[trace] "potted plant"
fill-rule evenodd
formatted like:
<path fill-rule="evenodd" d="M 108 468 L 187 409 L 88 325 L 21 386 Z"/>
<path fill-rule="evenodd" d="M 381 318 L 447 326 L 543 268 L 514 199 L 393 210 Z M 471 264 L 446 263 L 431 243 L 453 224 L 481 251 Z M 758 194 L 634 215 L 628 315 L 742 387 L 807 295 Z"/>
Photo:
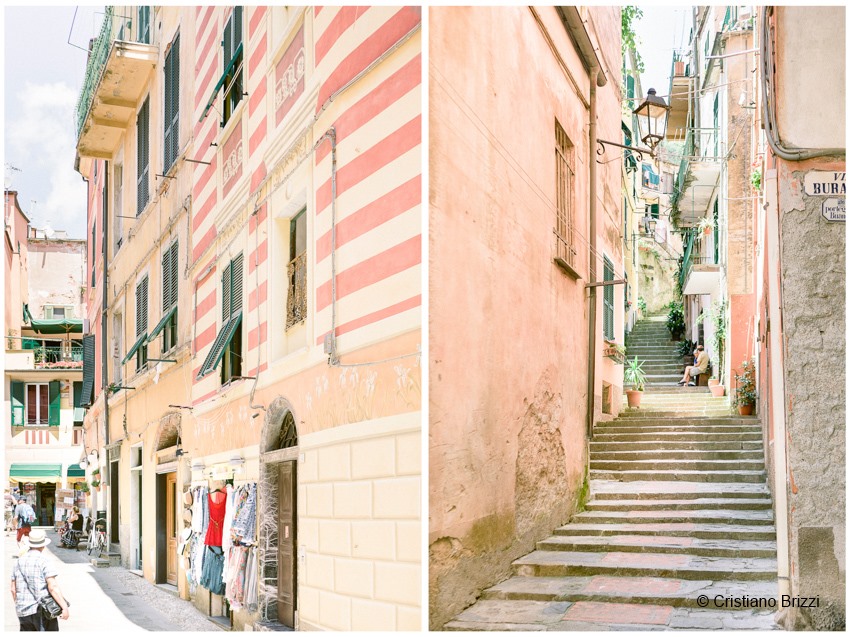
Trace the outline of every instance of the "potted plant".
<path fill-rule="evenodd" d="M 666 328 L 670 331 L 672 340 L 678 341 L 682 339 L 685 329 L 683 306 L 682 302 L 672 301 L 668 305 L 668 313 L 666 323 Z"/>
<path fill-rule="evenodd" d="M 637 303 L 639 312 L 641 316 L 645 316 L 647 309 L 647 305 L 645 299 L 639 295 Z"/>
<path fill-rule="evenodd" d="M 712 375 L 708 380 L 708 384 L 709 388 L 719 385 L 719 379 Z"/>
<path fill-rule="evenodd" d="M 89 493 L 90 489 L 88 483 L 84 481 L 77 483 L 76 488 L 76 490 L 80 491 L 84 493 Z"/>
<path fill-rule="evenodd" d="M 710 235 L 713 230 L 714 226 L 714 220 L 708 217 L 703 217 L 700 221 L 698 225 L 698 229 L 706 235 Z"/>
<path fill-rule="evenodd" d="M 694 360 L 693 353 L 696 348 L 696 342 L 686 339 L 680 343 L 679 350 L 679 354 L 682 356 L 684 365 L 694 365 Z"/>
<path fill-rule="evenodd" d="M 718 383 L 714 385 L 709 387 L 710 390 L 713 397 L 720 397 L 724 396 L 725 392 L 725 386 Z"/>
<path fill-rule="evenodd" d="M 626 390 L 629 408 L 639 408 L 643 391 L 646 381 L 646 376 L 642 369 L 642 365 L 635 356 L 633 360 L 629 361 L 624 368 L 624 382 L 633 388 L 630 390 Z"/>
<path fill-rule="evenodd" d="M 622 345 L 620 345 L 613 341 L 606 340 L 605 341 L 605 346 L 603 350 L 603 356 L 612 360 L 618 364 L 623 364 L 625 361 L 626 348 Z"/>
<path fill-rule="evenodd" d="M 737 407 L 740 415 L 752 415 L 757 395 L 755 389 L 755 368 L 754 361 L 744 361 L 742 374 L 735 374 L 736 386 L 734 403 Z"/>

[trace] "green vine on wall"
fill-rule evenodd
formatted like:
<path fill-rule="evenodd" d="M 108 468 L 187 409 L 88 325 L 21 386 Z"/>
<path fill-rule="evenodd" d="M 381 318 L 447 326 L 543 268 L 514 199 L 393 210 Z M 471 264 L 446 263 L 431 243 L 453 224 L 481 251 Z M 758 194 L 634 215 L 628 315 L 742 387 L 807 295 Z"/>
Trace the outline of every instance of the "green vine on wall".
<path fill-rule="evenodd" d="M 637 50 L 637 39 L 633 27 L 633 23 L 643 17 L 643 11 L 639 7 L 633 6 L 623 6 L 621 13 L 621 31 L 622 37 L 621 42 L 623 58 L 626 59 L 630 50 L 634 52 L 635 70 L 639 73 L 643 73 L 645 69 L 642 58 Z"/>

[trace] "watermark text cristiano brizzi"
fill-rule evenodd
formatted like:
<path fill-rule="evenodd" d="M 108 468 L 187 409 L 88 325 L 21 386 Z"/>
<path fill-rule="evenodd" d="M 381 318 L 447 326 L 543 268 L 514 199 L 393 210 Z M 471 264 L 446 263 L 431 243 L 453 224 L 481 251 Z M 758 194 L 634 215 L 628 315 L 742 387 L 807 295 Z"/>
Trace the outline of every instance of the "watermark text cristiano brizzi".
<path fill-rule="evenodd" d="M 819 608 L 819 597 L 799 597 L 787 595 L 783 595 L 777 598 L 773 597 L 758 597 L 745 595 L 738 597 L 730 597 L 719 595 L 712 597 L 701 595 L 697 598 L 698 607 L 705 608 L 709 606 L 716 608 L 781 608 L 795 607 L 800 608 Z"/>

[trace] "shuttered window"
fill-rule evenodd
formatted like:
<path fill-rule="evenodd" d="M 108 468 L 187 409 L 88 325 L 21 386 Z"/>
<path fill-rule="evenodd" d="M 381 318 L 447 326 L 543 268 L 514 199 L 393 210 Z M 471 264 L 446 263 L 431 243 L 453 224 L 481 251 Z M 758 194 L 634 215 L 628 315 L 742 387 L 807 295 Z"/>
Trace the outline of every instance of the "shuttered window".
<path fill-rule="evenodd" d="M 179 34 L 174 40 L 165 60 L 164 79 L 164 90 L 165 94 L 164 109 L 163 171 L 166 174 L 177 158 L 179 150 L 179 98 L 180 88 Z"/>
<path fill-rule="evenodd" d="M 11 424 L 14 426 L 24 426 L 25 422 L 25 394 L 24 383 L 20 381 L 11 381 L 10 388 Z"/>
<path fill-rule="evenodd" d="M 137 34 L 138 38 L 138 42 L 148 44 L 150 43 L 150 6 L 138 6 L 138 30 Z"/>
<path fill-rule="evenodd" d="M 235 6 L 224 30 L 223 45 L 223 80 L 222 84 L 224 88 L 223 118 L 222 125 L 226 124 L 232 115 L 236 107 L 242 98 L 242 63 L 243 59 L 242 20 L 242 6 Z"/>
<path fill-rule="evenodd" d="M 560 125 L 556 120 L 555 129 L 556 146 L 555 150 L 556 166 L 556 222 L 554 230 L 556 246 L 555 262 L 573 271 L 576 266 L 576 247 L 574 239 L 574 221 L 573 198 L 574 175 L 573 166 L 573 145 Z"/>
<path fill-rule="evenodd" d="M 223 383 L 229 382 L 233 377 L 241 375 L 242 347 L 241 330 L 243 286 L 243 256 L 241 253 L 229 263 L 222 274 L 222 326 L 215 339 L 213 345 L 199 371 L 197 380 L 214 371 L 223 360 L 221 374 Z"/>
<path fill-rule="evenodd" d="M 149 96 L 145 101 L 137 116 L 137 216 L 141 214 L 149 200 L 149 170 L 150 166 L 149 147 Z"/>
<path fill-rule="evenodd" d="M 604 338 L 611 340 L 615 338 L 614 331 L 614 285 L 605 285 L 603 288 L 603 302 L 604 306 L 603 317 L 603 332 Z M 614 281 L 614 271 L 612 262 L 605 256 L 603 262 L 604 266 L 603 281 Z"/>
<path fill-rule="evenodd" d="M 92 398 L 95 374 L 95 335 L 87 335 L 83 337 L 83 381 L 80 402 L 80 406 L 87 407 L 92 404 Z"/>
<path fill-rule="evenodd" d="M 166 352 L 176 345 L 177 337 L 177 312 L 178 290 L 178 242 L 174 241 L 162 254 L 162 317 L 146 341 L 150 344 L 162 331 L 163 337 L 162 351 Z"/>
<path fill-rule="evenodd" d="M 148 277 L 146 276 L 137 284 L 136 293 L 136 327 L 137 345 L 134 345 L 136 356 L 136 367 L 137 371 L 144 367 L 147 362 L 147 346 L 146 342 L 147 338 L 148 320 Z"/>

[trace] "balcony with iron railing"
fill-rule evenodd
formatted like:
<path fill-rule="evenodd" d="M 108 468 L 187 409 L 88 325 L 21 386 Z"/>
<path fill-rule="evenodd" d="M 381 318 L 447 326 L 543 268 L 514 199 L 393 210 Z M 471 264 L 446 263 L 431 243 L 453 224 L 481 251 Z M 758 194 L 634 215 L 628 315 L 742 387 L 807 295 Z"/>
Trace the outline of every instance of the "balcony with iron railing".
<path fill-rule="evenodd" d="M 4 364 L 6 369 L 18 371 L 55 369 L 82 370 L 83 362 L 83 354 L 82 341 L 75 339 L 49 338 L 6 336 L 6 348 Z"/>
<path fill-rule="evenodd" d="M 135 120 L 135 116 L 146 89 L 150 73 L 158 61 L 158 46 L 121 39 L 130 34 L 130 22 L 122 16 L 116 16 L 113 7 L 107 7 L 99 34 L 91 43 L 84 81 L 75 109 L 75 120 L 77 139 L 77 150 L 80 156 L 109 159 L 116 150 L 124 132 Z"/>
<path fill-rule="evenodd" d="M 717 290 L 720 282 L 720 273 L 721 267 L 716 253 L 712 255 L 704 255 L 699 252 L 702 241 L 696 231 L 689 232 L 683 256 L 682 266 L 679 275 L 679 279 L 682 291 L 685 295 L 710 294 Z"/>

